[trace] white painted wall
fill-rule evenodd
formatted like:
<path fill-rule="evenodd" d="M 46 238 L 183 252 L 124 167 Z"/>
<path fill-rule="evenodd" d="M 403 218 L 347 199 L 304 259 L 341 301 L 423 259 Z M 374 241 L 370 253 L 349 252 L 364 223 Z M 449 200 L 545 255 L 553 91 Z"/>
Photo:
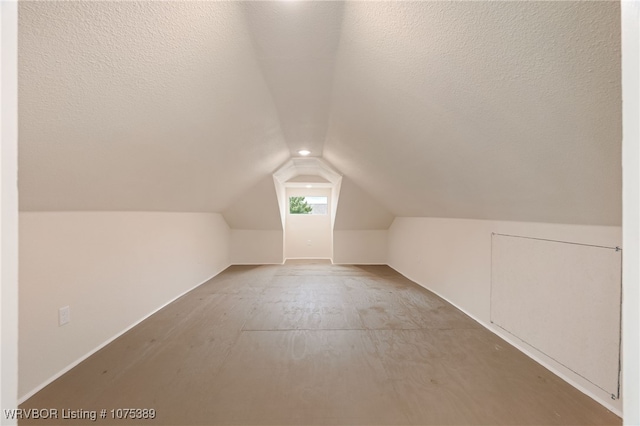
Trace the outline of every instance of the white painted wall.
<path fill-rule="evenodd" d="M 422 218 L 396 218 L 389 231 L 389 265 L 404 275 L 446 299 L 489 328 L 577 387 L 620 415 L 621 411 L 621 400 L 612 401 L 609 395 L 533 348 L 490 325 L 491 242 L 492 232 L 607 246 L 621 246 L 621 227 L 588 226 L 456 219 Z"/>
<path fill-rule="evenodd" d="M 393 221 L 394 217 L 386 208 L 369 194 L 363 190 L 347 177 L 343 177 L 340 192 L 340 197 L 337 209 L 334 230 L 387 230 Z"/>
<path fill-rule="evenodd" d="M 283 261 L 283 231 L 250 230 L 230 229 L 230 260 L 231 264 L 281 264 Z"/>
<path fill-rule="evenodd" d="M 228 266 L 229 229 L 221 215 L 210 213 L 108 212 L 22 212 L 20 216 L 20 231 L 19 376 L 19 396 L 24 399 L 109 341 L 167 303 L 217 274 Z M 66 304 L 71 307 L 71 322 L 61 327 L 57 324 L 58 309 Z"/>
<path fill-rule="evenodd" d="M 288 198 L 294 196 L 324 196 L 328 197 L 328 211 L 331 211 L 331 189 L 313 188 L 309 189 L 303 188 L 287 188 L 286 192 L 287 196 L 287 204 L 285 231 L 285 258 L 332 258 L 332 238 L 331 215 L 296 215 L 289 214 L 288 207 L 289 203 Z"/>
<path fill-rule="evenodd" d="M 363 190 L 347 177 L 343 177 L 333 234 L 333 262 L 341 264 L 387 264 L 388 229 L 393 221 L 394 217 L 385 207 Z"/>
<path fill-rule="evenodd" d="M 388 230 L 334 230 L 333 239 L 333 262 L 337 264 L 387 264 L 387 256 L 388 234 Z"/>
<path fill-rule="evenodd" d="M 231 229 L 273 230 L 283 230 L 276 190 L 272 176 L 266 176 L 248 191 L 240 195 L 229 208 L 221 213 Z"/>
<path fill-rule="evenodd" d="M 622 63 L 623 132 L 623 222 L 624 236 L 623 245 L 624 249 L 623 264 L 623 376 L 623 401 L 624 423 L 628 425 L 640 425 L 640 316 L 639 312 L 640 300 L 640 251 L 639 247 L 640 235 L 639 219 L 640 213 L 640 87 L 640 1 L 621 1 Z"/>
<path fill-rule="evenodd" d="M 16 408 L 17 404 L 18 372 L 18 257 L 17 253 L 18 241 L 17 142 L 17 1 L 1 1 L 0 6 L 0 62 L 0 97 L 1 101 L 0 126 L 0 290 L 0 410 Z M 0 425 L 16 425 L 15 420 L 7 420 L 4 415 L 0 415 Z"/>
<path fill-rule="evenodd" d="M 266 264 L 283 262 L 283 224 L 279 204 L 279 197 L 277 193 L 278 185 L 274 185 L 273 176 L 267 176 L 248 191 L 237 198 L 233 204 L 227 209 L 222 214 L 231 229 L 230 234 L 230 263 L 235 264 Z"/>

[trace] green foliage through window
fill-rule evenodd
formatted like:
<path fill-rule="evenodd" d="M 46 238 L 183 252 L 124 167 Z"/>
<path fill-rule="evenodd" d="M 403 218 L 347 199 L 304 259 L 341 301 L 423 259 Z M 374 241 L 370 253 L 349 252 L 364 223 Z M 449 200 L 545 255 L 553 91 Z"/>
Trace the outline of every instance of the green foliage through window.
<path fill-rule="evenodd" d="M 304 196 L 299 197 L 289 197 L 290 210 L 290 214 L 311 214 L 312 210 L 312 206 L 307 203 Z"/>

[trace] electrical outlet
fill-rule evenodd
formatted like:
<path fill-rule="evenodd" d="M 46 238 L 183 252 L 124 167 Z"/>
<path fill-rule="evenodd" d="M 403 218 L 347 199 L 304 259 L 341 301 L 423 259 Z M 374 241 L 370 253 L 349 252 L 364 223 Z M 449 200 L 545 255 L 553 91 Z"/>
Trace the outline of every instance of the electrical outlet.
<path fill-rule="evenodd" d="M 307 241 L 307 246 L 311 246 L 312 245 L 312 241 L 310 240 Z"/>
<path fill-rule="evenodd" d="M 66 324 L 70 322 L 70 307 L 68 306 L 64 306 L 59 309 L 59 326 L 61 326 Z"/>

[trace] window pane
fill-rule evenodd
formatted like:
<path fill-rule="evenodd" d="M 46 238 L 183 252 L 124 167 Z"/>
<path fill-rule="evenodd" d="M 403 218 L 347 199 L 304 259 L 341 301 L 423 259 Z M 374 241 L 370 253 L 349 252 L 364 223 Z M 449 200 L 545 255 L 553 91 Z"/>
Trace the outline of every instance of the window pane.
<path fill-rule="evenodd" d="M 326 215 L 328 212 L 328 197 L 308 196 L 301 196 L 299 197 L 290 197 L 289 200 L 290 214 L 303 214 Z"/>

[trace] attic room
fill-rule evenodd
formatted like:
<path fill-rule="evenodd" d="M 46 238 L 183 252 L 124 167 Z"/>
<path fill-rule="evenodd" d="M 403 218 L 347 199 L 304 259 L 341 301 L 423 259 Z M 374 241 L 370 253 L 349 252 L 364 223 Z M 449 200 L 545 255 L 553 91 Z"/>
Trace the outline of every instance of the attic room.
<path fill-rule="evenodd" d="M 251 424 L 640 424 L 638 220 L 639 216 L 639 2 L 353 2 L 9 1 L 1 3 L 2 82 L 1 233 L 1 424 Z"/>

